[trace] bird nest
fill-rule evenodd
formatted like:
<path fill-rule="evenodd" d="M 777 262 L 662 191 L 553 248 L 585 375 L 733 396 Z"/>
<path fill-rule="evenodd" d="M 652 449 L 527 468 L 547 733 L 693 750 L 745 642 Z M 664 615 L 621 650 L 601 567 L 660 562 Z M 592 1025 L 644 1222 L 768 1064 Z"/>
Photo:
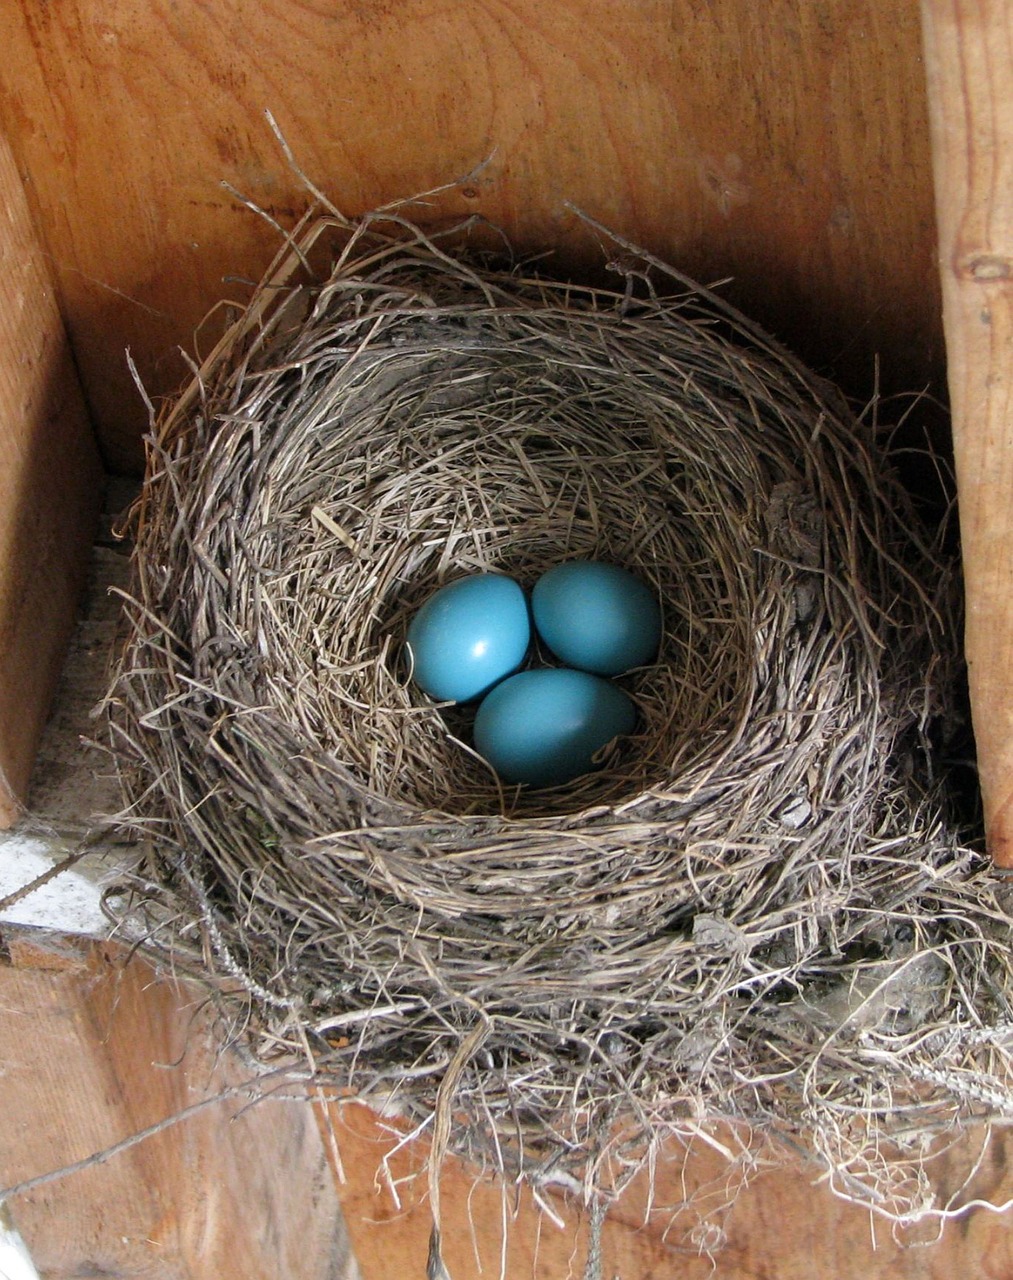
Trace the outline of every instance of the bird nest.
<path fill-rule="evenodd" d="M 143 494 L 132 518 L 134 585 L 125 605 L 129 634 L 108 698 L 110 735 L 130 799 L 123 820 L 152 841 L 148 882 L 119 908 L 150 943 L 213 975 L 231 1000 L 247 1002 L 248 1040 L 260 1060 L 308 1062 L 314 1078 L 392 1108 L 421 1130 L 444 1114 L 442 1145 L 535 1180 L 620 1182 L 668 1134 L 714 1120 L 802 1138 L 828 1162 L 837 1187 L 903 1216 L 932 1203 L 920 1166 L 923 1133 L 1008 1108 L 1009 926 L 988 868 L 956 838 L 934 756 L 957 686 L 950 574 L 883 461 L 874 424 L 723 301 L 633 247 L 612 240 L 615 290 L 560 282 L 474 247 L 472 224 L 427 233 L 397 209 L 354 222 L 316 212 L 300 225 L 221 343 L 154 427 Z M 601 769 L 566 787 L 538 790 L 504 786 L 468 745 L 468 709 L 435 706 L 410 683 L 402 646 L 413 611 L 438 586 L 472 571 L 508 572 L 528 587 L 550 564 L 581 555 L 632 569 L 663 603 L 664 635 L 657 661 L 620 679 L 640 711 L 637 732 L 613 747 Z"/>

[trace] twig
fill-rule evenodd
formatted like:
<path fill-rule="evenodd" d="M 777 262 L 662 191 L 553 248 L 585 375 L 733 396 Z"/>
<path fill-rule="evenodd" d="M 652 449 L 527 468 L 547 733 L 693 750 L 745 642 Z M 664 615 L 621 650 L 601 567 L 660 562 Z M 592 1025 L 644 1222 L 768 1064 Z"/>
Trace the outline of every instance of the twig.
<path fill-rule="evenodd" d="M 0 899 L 0 912 L 6 911 L 15 904 L 43 887 L 57 877 L 70 869 L 88 853 L 89 849 L 85 848 L 68 855 L 26 884 Z"/>

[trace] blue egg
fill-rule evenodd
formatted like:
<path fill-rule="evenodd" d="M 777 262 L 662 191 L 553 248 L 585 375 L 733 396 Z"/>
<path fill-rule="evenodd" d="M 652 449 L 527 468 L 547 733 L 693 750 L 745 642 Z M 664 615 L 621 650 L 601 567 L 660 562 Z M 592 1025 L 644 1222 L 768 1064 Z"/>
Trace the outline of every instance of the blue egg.
<path fill-rule="evenodd" d="M 662 629 L 661 611 L 654 595 L 642 581 L 618 566 L 591 560 L 574 560 L 555 565 L 536 582 L 532 595 L 532 611 L 535 627 L 549 649 L 566 664 L 601 675 L 615 676 L 652 661 L 658 651 Z"/>
<path fill-rule="evenodd" d="M 474 743 L 478 752 L 505 782 L 544 787 L 565 783 L 594 769 L 596 754 L 617 736 L 632 732 L 636 722 L 636 706 L 623 690 L 596 675 L 565 668 L 542 668 L 517 673 L 495 687 L 478 706 L 474 726 Z"/>
<path fill-rule="evenodd" d="M 487 573 L 468 576 L 439 589 L 423 603 L 412 620 L 406 635 L 414 679 L 425 692 L 438 701 L 463 702 L 473 701 L 521 665 L 531 642 L 528 603 L 520 585 L 509 576 Z"/>

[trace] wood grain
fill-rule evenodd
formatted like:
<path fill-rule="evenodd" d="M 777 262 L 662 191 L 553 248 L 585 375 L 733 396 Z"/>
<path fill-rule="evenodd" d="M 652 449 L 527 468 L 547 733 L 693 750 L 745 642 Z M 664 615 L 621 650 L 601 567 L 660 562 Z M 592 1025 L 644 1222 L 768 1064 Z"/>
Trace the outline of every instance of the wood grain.
<path fill-rule="evenodd" d="M 939 233 L 939 247 L 966 600 L 965 649 L 988 845 L 998 866 L 1013 867 L 1013 8 L 1002 0 L 923 0 Z"/>
<path fill-rule="evenodd" d="M 311 1108 L 303 1103 L 247 1105 L 236 1099 L 214 1106 L 104 1163 L 15 1198 L 16 1222 L 46 1280 L 91 1276 L 152 1277 L 167 1280 L 275 1280 L 284 1275 L 306 1280 L 352 1280 L 347 1238 Z M 149 966 L 103 945 L 35 943 L 4 930 L 9 952 L 19 963 L 0 966 L 0 1109 L 4 1117 L 4 1140 L 0 1147 L 0 1181 L 5 1185 L 90 1155 L 248 1076 L 212 1033 L 199 989 L 155 978 Z"/>
<path fill-rule="evenodd" d="M 69 638 L 101 496 L 101 476 L 98 457 L 49 274 L 10 149 L 0 135 L 0 828 L 12 824 L 26 795 L 31 768 Z"/>
<path fill-rule="evenodd" d="M 169 0 L 73 0 L 41 5 L 25 1 L 0 6 L 5 68 L 0 75 L 0 112 L 14 146 L 59 285 L 62 305 L 106 457 L 115 468 L 138 468 L 144 411 L 124 361 L 128 346 L 152 395 L 172 392 L 186 372 L 175 347 L 191 347 L 195 327 L 222 296 L 244 296 L 225 276 L 257 277 L 277 247 L 277 234 L 221 188 L 225 179 L 284 222 L 301 210 L 306 200 L 263 117 L 271 109 L 305 169 L 350 214 L 462 177 L 487 159 L 480 176 L 459 182 L 422 215 L 480 213 L 503 225 L 522 250 L 554 250 L 558 270 L 599 274 L 605 255 L 563 207 L 567 199 L 705 281 L 734 277 L 727 294 L 823 370 L 863 396 L 872 388 L 874 355 L 882 356 L 884 391 L 941 384 L 943 357 L 917 0 L 719 0 L 634 0 L 606 7 L 594 0 L 490 0 L 455 6 L 436 0 L 216 0 L 182 6 Z"/>

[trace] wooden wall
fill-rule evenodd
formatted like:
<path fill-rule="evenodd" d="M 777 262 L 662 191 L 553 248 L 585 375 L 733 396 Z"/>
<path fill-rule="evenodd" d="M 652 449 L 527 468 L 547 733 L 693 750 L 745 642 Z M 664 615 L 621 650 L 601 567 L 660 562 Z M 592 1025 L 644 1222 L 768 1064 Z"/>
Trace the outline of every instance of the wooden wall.
<path fill-rule="evenodd" d="M 0 829 L 14 821 L 25 798 L 34 757 L 66 651 L 101 498 L 101 474 L 97 454 L 47 262 L 10 149 L 0 133 Z"/>
<path fill-rule="evenodd" d="M 169 393 L 185 374 L 176 347 L 192 348 L 194 329 L 219 298 L 243 293 L 223 278 L 257 276 L 277 246 L 276 234 L 222 189 L 224 179 L 285 222 L 306 202 L 263 117 L 270 108 L 307 172 L 350 214 L 486 168 L 438 201 L 437 213 L 481 213 L 503 225 L 523 250 L 556 250 L 559 270 L 599 271 L 602 251 L 563 208 L 567 199 L 704 281 L 735 277 L 727 293 L 852 392 L 868 394 L 879 354 L 885 389 L 942 391 L 943 352 L 934 241 L 930 163 L 917 0 L 623 0 L 487 0 L 449 5 L 437 0 L 70 0 L 0 5 L 0 124 L 10 140 L 59 291 L 59 299 L 107 462 L 117 469 L 138 469 L 144 414 L 123 355 L 128 346 L 151 394 Z"/>

